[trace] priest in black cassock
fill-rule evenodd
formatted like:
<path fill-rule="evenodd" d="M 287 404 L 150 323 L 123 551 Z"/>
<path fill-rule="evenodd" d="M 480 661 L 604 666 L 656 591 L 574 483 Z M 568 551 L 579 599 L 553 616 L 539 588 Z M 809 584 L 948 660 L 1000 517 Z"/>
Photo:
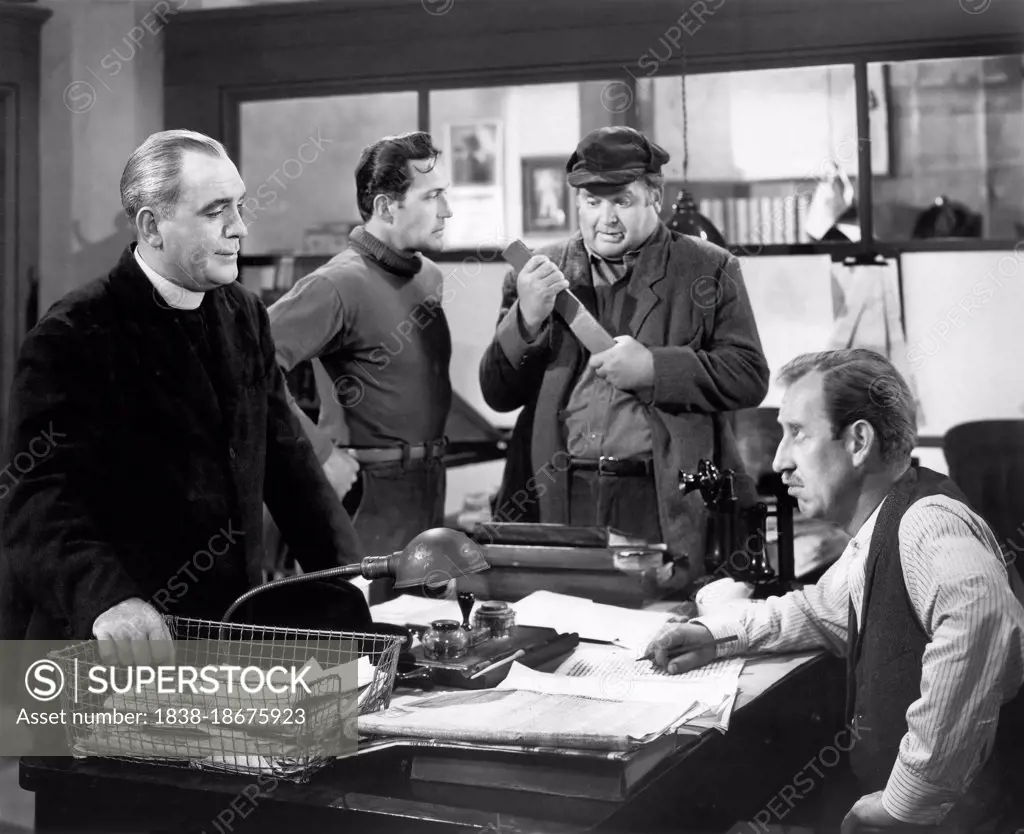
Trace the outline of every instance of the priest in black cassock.
<path fill-rule="evenodd" d="M 138 234 L 109 275 L 74 291 L 56 303 L 24 340 L 16 367 L 0 498 L 0 639 L 103 639 L 140 642 L 133 659 L 146 663 L 146 647 L 169 638 L 163 613 L 218 620 L 236 597 L 261 581 L 262 509 L 264 501 L 306 572 L 358 560 L 365 555 L 346 512 L 325 477 L 289 405 L 264 305 L 237 283 L 239 244 L 244 235 L 245 184 L 220 143 L 195 132 L 176 130 L 154 134 L 131 155 L 121 179 L 121 201 Z M 361 592 L 348 584 L 344 599 L 362 619 L 367 613 Z"/>

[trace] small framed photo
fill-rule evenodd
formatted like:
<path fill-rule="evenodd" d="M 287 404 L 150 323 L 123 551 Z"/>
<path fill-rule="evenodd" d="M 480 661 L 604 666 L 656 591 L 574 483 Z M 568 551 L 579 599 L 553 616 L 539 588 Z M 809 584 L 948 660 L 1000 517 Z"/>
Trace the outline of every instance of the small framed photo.
<path fill-rule="evenodd" d="M 523 233 L 552 233 L 569 232 L 571 228 L 570 205 L 570 187 L 566 178 L 565 161 L 562 157 L 545 156 L 541 157 L 526 157 L 522 159 Z"/>
<path fill-rule="evenodd" d="M 499 124 L 495 122 L 481 122 L 473 124 L 451 125 L 449 129 L 449 142 L 451 158 L 451 181 L 453 186 L 498 186 L 500 146 Z"/>

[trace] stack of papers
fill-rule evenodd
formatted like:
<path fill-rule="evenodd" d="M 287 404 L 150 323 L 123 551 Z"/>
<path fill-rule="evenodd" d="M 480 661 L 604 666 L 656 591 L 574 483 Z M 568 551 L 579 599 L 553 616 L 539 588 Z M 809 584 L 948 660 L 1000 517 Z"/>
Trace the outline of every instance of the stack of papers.
<path fill-rule="evenodd" d="M 393 697 L 390 709 L 359 717 L 361 735 L 425 738 L 442 741 L 628 750 L 671 732 L 692 732 L 711 727 L 726 732 L 737 697 L 744 658 L 725 658 L 683 675 L 670 675 L 639 656 L 673 617 L 670 612 L 637 611 L 540 590 L 513 604 L 517 625 L 551 628 L 561 633 L 577 633 L 582 639 L 601 642 L 582 643 L 551 673 L 538 672 L 514 662 L 507 677 L 494 689 Z M 404 597 L 373 607 L 374 620 L 401 624 L 428 623 L 437 618 L 462 619 L 455 601 Z"/>
<path fill-rule="evenodd" d="M 642 653 L 673 615 L 669 613 L 627 609 L 616 606 L 596 603 L 588 599 L 545 591 L 537 591 L 510 605 L 516 611 L 516 624 L 551 628 L 563 633 L 577 633 L 582 639 L 612 643 Z"/>
<path fill-rule="evenodd" d="M 630 750 L 661 737 L 675 726 L 680 716 L 680 707 L 669 703 L 651 703 L 642 710 L 623 709 L 621 703 L 567 694 L 551 694 L 522 690 L 485 689 L 435 693 L 425 696 L 395 696 L 388 710 L 359 716 L 360 735 L 422 738 L 446 742 L 467 742 L 535 747 L 558 747 L 615 751 Z"/>
<path fill-rule="evenodd" d="M 565 747 L 577 749 L 630 750 L 670 733 L 706 728 L 727 729 L 744 663 L 742 658 L 724 659 L 684 675 L 671 676 L 657 670 L 647 661 L 636 661 L 630 650 L 604 644 L 579 647 L 553 674 L 538 672 L 514 663 L 506 679 L 493 689 L 395 696 L 388 710 L 359 716 L 359 728 L 361 735 L 432 739 L 437 741 L 503 744 L 533 747 Z"/>

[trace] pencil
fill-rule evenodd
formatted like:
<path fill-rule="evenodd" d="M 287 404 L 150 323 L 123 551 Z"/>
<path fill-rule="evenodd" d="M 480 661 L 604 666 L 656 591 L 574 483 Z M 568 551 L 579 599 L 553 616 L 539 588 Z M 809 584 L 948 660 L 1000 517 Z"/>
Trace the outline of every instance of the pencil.
<path fill-rule="evenodd" d="M 513 654 L 489 665 L 470 676 L 470 680 L 476 679 L 484 674 L 518 659 L 527 653 L 523 648 Z"/>
<path fill-rule="evenodd" d="M 687 645 L 674 647 L 667 652 L 667 659 L 671 660 L 689 652 L 698 651 L 705 648 L 717 647 L 717 646 L 734 642 L 739 639 L 737 635 L 732 635 L 713 640 L 699 643 L 695 645 Z M 650 652 L 639 659 L 653 661 L 655 657 L 653 652 Z"/>

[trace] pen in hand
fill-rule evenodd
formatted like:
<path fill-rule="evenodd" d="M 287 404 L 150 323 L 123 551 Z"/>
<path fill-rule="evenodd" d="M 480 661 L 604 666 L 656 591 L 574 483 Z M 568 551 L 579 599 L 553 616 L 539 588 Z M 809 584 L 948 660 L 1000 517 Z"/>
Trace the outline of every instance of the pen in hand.
<path fill-rule="evenodd" d="M 683 654 L 734 642 L 739 639 L 737 635 L 732 635 L 716 639 L 687 645 L 675 646 L 667 651 L 667 659 L 671 660 L 681 656 Z M 651 650 L 639 659 L 644 660 L 655 661 L 655 651 Z"/>

